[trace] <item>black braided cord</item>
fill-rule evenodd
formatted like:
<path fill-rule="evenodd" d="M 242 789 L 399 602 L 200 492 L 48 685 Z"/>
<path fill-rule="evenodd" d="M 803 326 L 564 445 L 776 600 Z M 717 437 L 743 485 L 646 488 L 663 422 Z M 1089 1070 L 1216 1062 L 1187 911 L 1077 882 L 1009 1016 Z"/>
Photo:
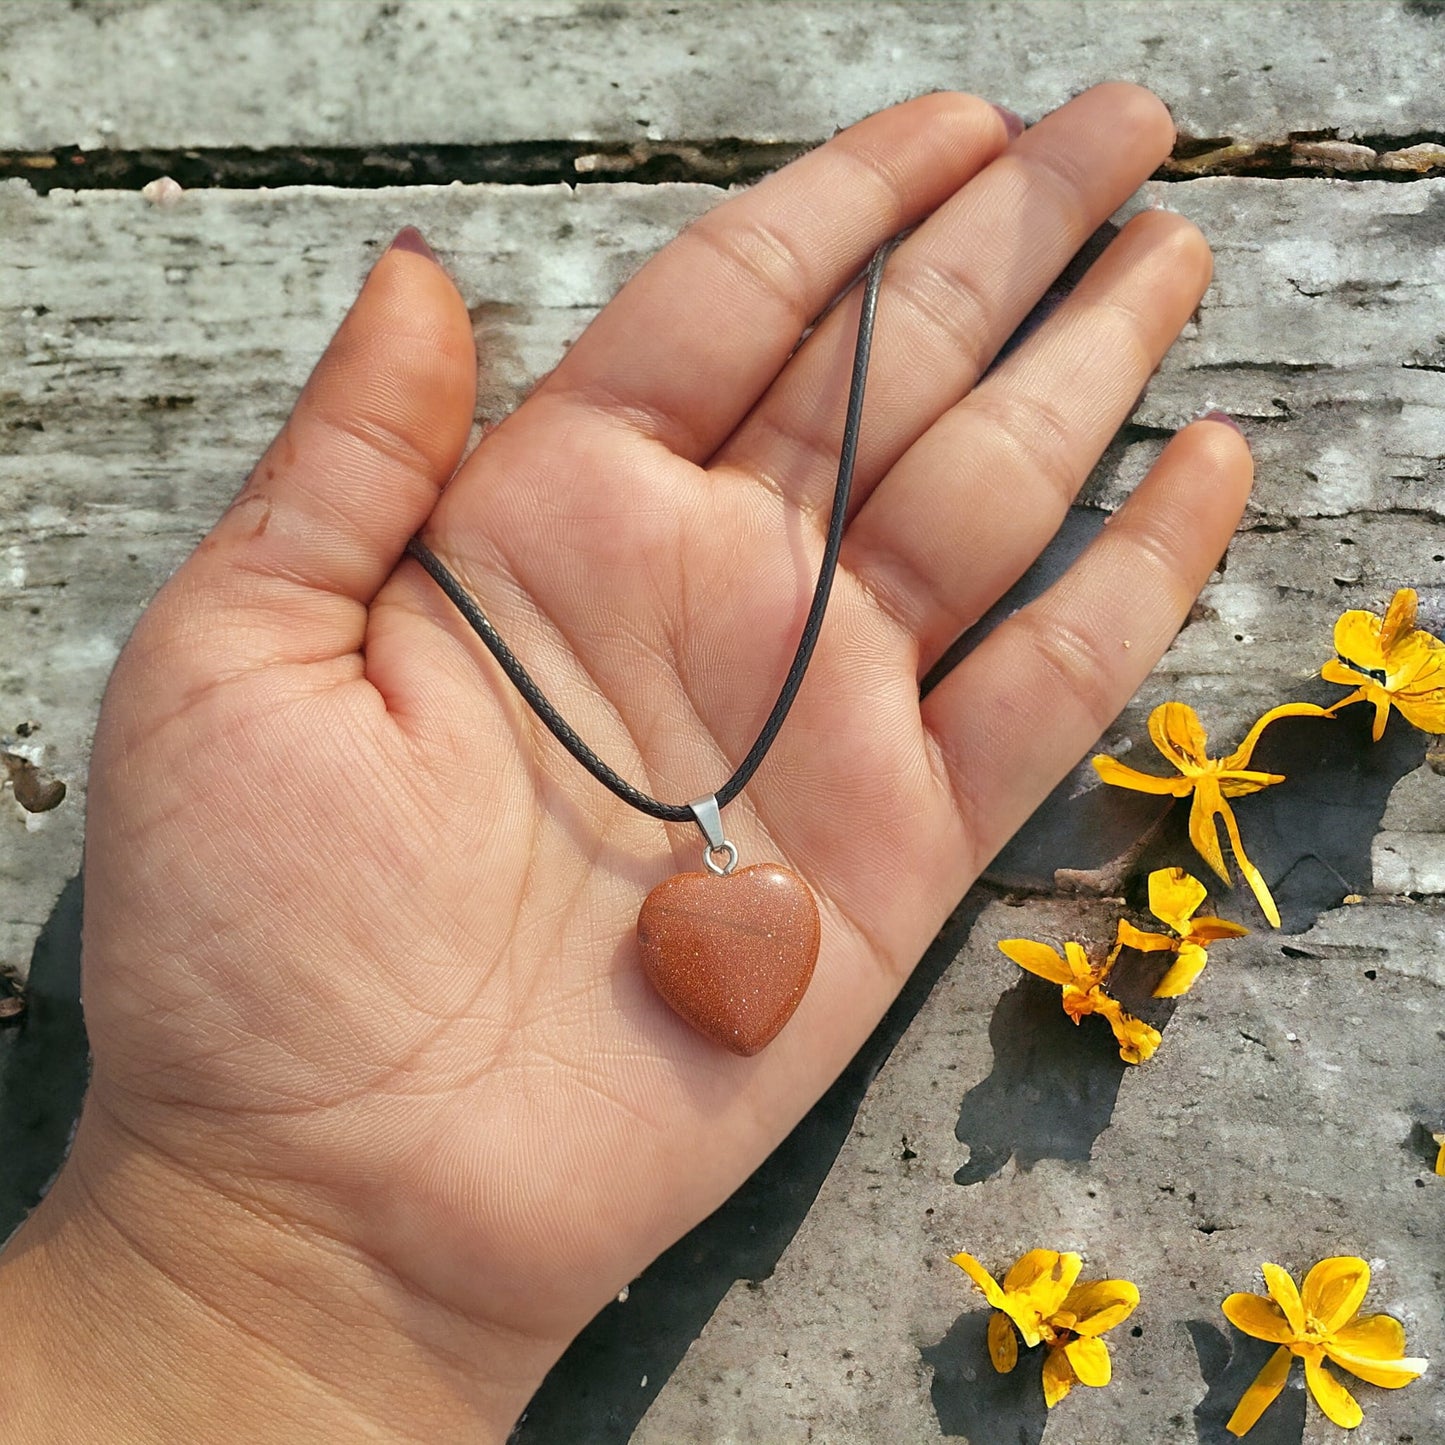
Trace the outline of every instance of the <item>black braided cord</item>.
<path fill-rule="evenodd" d="M 866 273 L 836 486 L 821 569 L 797 650 L 776 701 L 753 746 L 726 783 L 716 790 L 717 805 L 724 806 L 740 794 L 764 759 L 781 728 L 805 676 L 820 633 L 839 557 L 851 492 L 879 290 L 887 257 L 896 241 L 890 240 L 876 251 Z M 573 758 L 611 792 L 643 813 L 667 822 L 696 822 L 690 804 L 668 804 L 652 797 L 625 780 L 587 745 L 549 700 L 470 595 L 443 562 L 416 535 L 405 550 L 423 566 L 477 634 L 526 702 Z"/>

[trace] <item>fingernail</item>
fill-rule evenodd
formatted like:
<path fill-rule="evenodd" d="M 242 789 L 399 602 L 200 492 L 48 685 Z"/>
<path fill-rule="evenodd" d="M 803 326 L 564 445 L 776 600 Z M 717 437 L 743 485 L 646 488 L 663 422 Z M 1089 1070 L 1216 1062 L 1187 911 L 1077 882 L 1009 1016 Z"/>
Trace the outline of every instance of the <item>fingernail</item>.
<path fill-rule="evenodd" d="M 438 259 L 418 229 L 409 225 L 398 232 L 388 249 L 408 251 L 422 256 L 437 264 Z"/>
<path fill-rule="evenodd" d="M 999 114 L 1005 124 L 1010 140 L 1018 137 L 1025 128 L 1025 123 L 1022 118 L 1012 111 L 998 104 L 993 104 L 992 108 Z"/>
<path fill-rule="evenodd" d="M 1229 427 L 1243 436 L 1242 430 L 1235 419 L 1223 411 L 1215 410 L 1205 414 L 1201 420 L 1219 423 Z"/>

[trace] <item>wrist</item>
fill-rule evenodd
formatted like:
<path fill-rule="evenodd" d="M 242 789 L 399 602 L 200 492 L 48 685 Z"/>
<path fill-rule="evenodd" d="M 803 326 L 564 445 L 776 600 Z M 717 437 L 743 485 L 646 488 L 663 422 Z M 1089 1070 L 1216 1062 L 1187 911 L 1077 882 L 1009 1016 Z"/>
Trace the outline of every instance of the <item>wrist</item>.
<path fill-rule="evenodd" d="M 0 1395 L 0 1438 L 15 1445 L 94 1439 L 117 1445 L 170 1440 L 278 1442 L 502 1440 L 565 1342 L 538 1341 L 462 1317 L 418 1294 L 365 1256 L 315 1226 L 215 1187 L 150 1151 L 130 1146 L 89 1104 L 72 1156 L 51 1192 L 0 1257 L 0 1320 L 5 1320 L 7 1387 Z"/>

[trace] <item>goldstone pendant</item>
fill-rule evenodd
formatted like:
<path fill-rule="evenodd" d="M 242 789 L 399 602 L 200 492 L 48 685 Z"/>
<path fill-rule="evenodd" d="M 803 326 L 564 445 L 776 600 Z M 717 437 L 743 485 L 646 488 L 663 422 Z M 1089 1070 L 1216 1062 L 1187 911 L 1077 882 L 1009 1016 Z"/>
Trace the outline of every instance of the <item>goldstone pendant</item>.
<path fill-rule="evenodd" d="M 703 857 L 707 871 L 676 874 L 655 887 L 645 900 L 637 923 L 643 970 L 664 1000 L 700 1033 L 741 1056 L 755 1055 L 777 1036 L 796 1009 L 811 979 L 820 945 L 820 919 L 816 903 L 806 884 L 793 871 L 772 862 L 735 870 L 737 849 L 724 839 L 715 797 L 690 804 L 709 843 Z"/>

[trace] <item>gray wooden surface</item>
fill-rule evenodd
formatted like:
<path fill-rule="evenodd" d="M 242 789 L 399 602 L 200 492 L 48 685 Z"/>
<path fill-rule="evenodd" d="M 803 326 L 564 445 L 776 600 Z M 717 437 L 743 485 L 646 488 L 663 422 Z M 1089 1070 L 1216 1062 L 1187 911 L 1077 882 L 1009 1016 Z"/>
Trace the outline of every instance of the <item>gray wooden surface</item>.
<path fill-rule="evenodd" d="M 1439 129 L 1441 20 L 1436 4 L 1303 0 L 1271 4 L 1192 1 L 1066 4 L 1053 0 L 916 0 L 794 3 L 790 0 L 648 0 L 644 3 L 583 3 L 579 0 L 410 0 L 318 0 L 288 5 L 242 0 L 226 3 L 8 0 L 0 15 L 0 148 L 196 146 L 303 147 L 384 145 L 401 141 L 463 144 L 572 138 L 606 140 L 812 139 L 905 96 L 932 89 L 971 89 L 1033 118 L 1099 78 L 1132 79 L 1158 89 L 1188 136 L 1264 140 L 1326 131 L 1347 138 L 1412 137 Z"/>
<path fill-rule="evenodd" d="M 1205 304 L 1085 490 L 1087 506 L 1116 506 L 1179 424 L 1215 406 L 1240 417 L 1260 467 L 1249 516 L 1191 623 L 1104 744 L 1139 747 L 1147 708 L 1169 696 L 1192 702 L 1222 739 L 1271 702 L 1307 694 L 1343 607 L 1380 607 L 1397 585 L 1415 585 L 1438 632 L 1445 621 L 1445 179 L 1400 168 L 1400 181 L 1305 178 L 1313 167 L 1349 171 L 1342 142 L 1380 157 L 1445 144 L 1445 14 L 1434 4 L 811 4 L 77 4 L 15 0 L 0 9 L 0 151 L 237 147 L 296 151 L 431 143 L 813 141 L 878 104 L 937 85 L 971 87 L 1033 116 L 1098 78 L 1122 74 L 1158 88 L 1189 135 L 1221 143 L 1181 148 L 1173 174 L 1202 168 L 1201 179 L 1152 181 L 1134 202 L 1189 214 L 1214 244 L 1217 274 Z M 1445 1182 L 1427 1174 L 1420 1130 L 1445 1123 L 1438 1040 L 1445 936 L 1445 762 L 1420 747 L 1374 794 L 1357 865 L 1325 908 L 1299 905 L 1295 936 L 1257 934 L 1214 963 L 1170 1023 L 1159 1059 L 1123 1079 L 1109 1125 L 1081 1157 L 1016 1158 L 973 1185 L 953 1182 L 971 1155 L 959 1109 L 1000 1070 L 1007 1041 L 989 1036 L 1016 980 L 994 940 L 1096 922 L 1108 909 L 1096 900 L 993 904 L 945 944 L 957 954 L 877 1079 L 811 1211 L 769 1281 L 734 1286 L 671 1379 L 635 1380 L 531 1439 L 619 1439 L 736 1441 L 1002 1439 L 956 1415 L 960 1375 L 949 1331 L 978 1304 L 946 1256 L 966 1246 L 995 1260 L 1033 1244 L 1073 1245 L 1145 1288 L 1141 1338 L 1121 1337 L 1109 1390 L 1076 1392 L 1047 1424 L 1048 1445 L 1210 1441 L 1208 1352 L 1187 1322 L 1222 1325 L 1216 1303 L 1233 1288 L 1258 1289 L 1257 1262 L 1359 1252 L 1378 1261 L 1377 1303 L 1407 1320 L 1413 1352 L 1443 1353 L 1438 1246 Z M 38 192 L 13 179 L 0 189 L 0 730 L 6 747 L 69 784 L 60 807 L 34 814 L 7 792 L 0 810 L 0 962 L 23 975 L 38 934 L 80 861 L 88 742 L 108 669 L 143 603 L 204 532 L 275 429 L 369 263 L 402 223 L 421 225 L 472 306 L 483 365 L 478 421 L 504 414 L 644 258 L 723 193 L 703 184 L 191 190 L 163 205 L 129 189 Z M 1365 1389 L 1361 1442 L 1445 1439 L 1445 1398 L 1430 1377 L 1397 1394 Z M 1251 144 L 1294 139 L 1284 175 L 1242 177 Z M 1331 1426 L 1314 1423 L 1268 1440 L 1334 1439 Z"/>

